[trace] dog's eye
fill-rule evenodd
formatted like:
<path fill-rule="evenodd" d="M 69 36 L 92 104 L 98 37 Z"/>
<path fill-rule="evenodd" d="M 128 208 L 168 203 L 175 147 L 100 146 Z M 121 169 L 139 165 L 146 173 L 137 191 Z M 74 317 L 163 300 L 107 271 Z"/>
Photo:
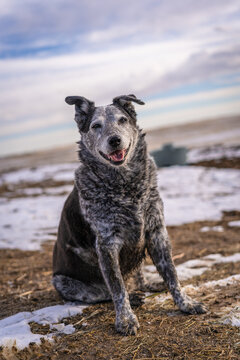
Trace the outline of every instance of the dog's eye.
<path fill-rule="evenodd" d="M 91 128 L 94 129 L 98 129 L 102 127 L 103 126 L 99 123 L 95 123 L 94 126 L 93 124 Z"/>
<path fill-rule="evenodd" d="M 121 117 L 118 122 L 121 124 L 123 124 L 127 122 L 128 121 L 126 117 Z"/>

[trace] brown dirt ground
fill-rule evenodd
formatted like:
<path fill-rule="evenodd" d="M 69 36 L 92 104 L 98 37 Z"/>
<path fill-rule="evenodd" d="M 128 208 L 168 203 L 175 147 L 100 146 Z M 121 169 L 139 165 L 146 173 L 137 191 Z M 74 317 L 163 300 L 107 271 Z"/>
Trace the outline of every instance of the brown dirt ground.
<path fill-rule="evenodd" d="M 191 164 L 189 165 L 208 167 L 223 168 L 227 168 L 240 169 L 240 163 L 239 158 L 231 158 L 233 159 L 225 158 L 220 158 L 222 159 L 203 161 L 201 161 L 195 164 Z"/>
<path fill-rule="evenodd" d="M 33 344 L 21 351 L 0 349 L 0 359 L 20 360 L 45 359 L 85 359 L 124 359 L 187 359 L 191 360 L 204 359 L 240 359 L 240 332 L 238 328 L 219 323 L 220 309 L 224 308 L 236 303 L 240 298 L 239 288 L 235 284 L 214 291 L 208 288 L 194 296 L 208 307 L 209 313 L 198 316 L 187 316 L 179 312 L 172 301 L 168 301 L 164 306 L 154 301 L 154 297 L 149 299 L 144 305 L 134 309 L 141 326 L 137 336 L 124 337 L 116 333 L 114 326 L 114 311 L 112 303 L 97 304 L 84 310 L 83 314 L 63 320 L 67 324 L 74 324 L 82 320 L 76 327 L 76 333 L 69 335 L 63 335 L 55 338 L 55 343 L 51 344 L 45 341 L 39 346 Z M 4 318 L 21 311 L 31 311 L 44 307 L 63 303 L 51 285 L 52 242 L 44 244 L 41 251 L 0 250 L 0 318 Z M 172 242 L 175 265 L 187 260 L 201 257 L 213 253 L 219 253 L 223 255 L 229 255 L 240 251 L 239 228 L 227 226 L 229 221 L 240 220 L 240 211 L 224 212 L 222 219 L 218 221 L 205 221 L 168 228 Z M 197 285 L 210 280 L 216 280 L 240 273 L 240 263 L 215 264 L 209 271 L 182 283 L 182 285 L 190 284 Z M 200 232 L 201 227 L 220 225 L 224 227 L 224 232 Z M 32 323 L 31 328 L 33 332 L 45 334 L 49 331 L 48 327 Z M 145 262 L 152 263 L 148 257 Z M 169 316 L 169 311 L 175 316 Z M 83 322 L 88 324 L 83 326 Z"/>

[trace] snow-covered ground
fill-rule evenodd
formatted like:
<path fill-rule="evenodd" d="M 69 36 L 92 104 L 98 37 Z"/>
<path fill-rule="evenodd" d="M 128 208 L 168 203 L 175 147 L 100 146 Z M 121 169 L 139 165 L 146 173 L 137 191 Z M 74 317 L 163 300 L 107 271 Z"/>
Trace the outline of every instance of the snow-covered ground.
<path fill-rule="evenodd" d="M 77 164 L 71 164 L 61 164 L 50 166 L 44 166 L 33 169 L 24 169 L 5 174 L 0 177 L 0 184 L 5 184 L 11 188 L 12 194 L 16 194 L 17 198 L 8 198 L 8 192 L 0 198 L 0 248 L 17 248 L 25 250 L 35 250 L 40 248 L 42 242 L 46 240 L 54 240 L 62 208 L 67 195 L 71 190 L 71 185 L 63 185 L 63 181 L 67 182 L 72 181 Z M 240 170 L 182 166 L 175 166 L 158 170 L 158 181 L 160 192 L 164 202 L 165 210 L 166 225 L 179 225 L 196 221 L 207 220 L 219 220 L 224 210 L 240 210 Z M 56 181 L 56 187 L 42 189 L 32 185 L 47 179 Z M 14 189 L 19 184 L 23 187 Z"/>
<path fill-rule="evenodd" d="M 207 220 L 216 220 L 220 219 L 224 210 L 240 210 L 240 171 L 232 169 L 220 169 L 199 167 L 175 166 L 168 168 L 164 168 L 158 171 L 158 180 L 160 192 L 164 201 L 166 221 L 167 225 L 179 225 L 196 221 Z"/>
<path fill-rule="evenodd" d="M 63 333 L 64 334 L 72 334 L 75 330 L 74 325 L 65 325 L 61 320 L 78 314 L 82 314 L 82 310 L 87 306 L 77 305 L 73 303 L 67 303 L 63 305 L 57 305 L 44 308 L 31 312 L 21 312 L 7 318 L 0 320 L 0 346 L 10 347 L 14 346 L 20 350 L 26 347 L 31 343 L 41 344 L 41 338 L 49 341 L 53 341 L 53 336 Z M 47 335 L 32 333 L 29 324 L 32 322 L 44 325 L 49 325 L 51 332 Z"/>
<path fill-rule="evenodd" d="M 17 184 L 26 182 L 26 183 L 30 182 L 31 183 L 40 182 L 44 180 L 49 179 L 57 181 L 69 181 L 73 180 L 74 172 L 78 165 L 77 163 L 64 163 L 62 164 L 58 164 L 41 166 L 33 168 L 26 168 L 11 172 L 2 174 L 0 177 L 0 184 Z"/>
<path fill-rule="evenodd" d="M 238 220 L 236 221 L 232 221 L 228 223 L 228 226 L 236 227 L 240 227 L 240 221 Z"/>
<path fill-rule="evenodd" d="M 41 243 L 47 240 L 55 240 L 56 236 L 55 236 L 59 219 L 65 198 L 64 196 L 47 196 L 44 195 L 36 197 L 30 197 L 18 198 L 9 200 L 1 198 L 0 201 L 0 222 L 1 226 L 0 233 L 0 248 L 17 248 L 23 250 L 39 250 Z"/>
<path fill-rule="evenodd" d="M 204 147 L 194 148 L 188 151 L 187 158 L 188 163 L 196 163 L 202 161 L 216 160 L 221 158 L 225 158 L 229 159 L 234 158 L 240 158 L 240 146 L 225 146 L 225 148 L 222 144 L 220 145 L 213 145 L 209 147 Z"/>
<path fill-rule="evenodd" d="M 211 254 L 199 259 L 195 259 L 189 260 L 181 264 L 176 266 L 176 268 L 179 280 L 183 281 L 190 279 L 195 276 L 200 276 L 206 271 L 210 269 L 213 265 L 223 263 L 229 263 L 240 262 L 240 253 L 236 253 L 233 255 L 227 256 L 223 256 L 220 254 Z M 159 276 L 154 265 L 147 265 L 144 269 L 144 274 L 147 280 L 152 281 L 157 281 L 159 278 Z"/>
<path fill-rule="evenodd" d="M 210 226 L 205 226 L 201 228 L 200 231 L 201 232 L 207 232 L 211 231 L 218 232 L 223 232 L 224 230 L 225 229 L 221 226 L 216 226 L 208 227 Z"/>

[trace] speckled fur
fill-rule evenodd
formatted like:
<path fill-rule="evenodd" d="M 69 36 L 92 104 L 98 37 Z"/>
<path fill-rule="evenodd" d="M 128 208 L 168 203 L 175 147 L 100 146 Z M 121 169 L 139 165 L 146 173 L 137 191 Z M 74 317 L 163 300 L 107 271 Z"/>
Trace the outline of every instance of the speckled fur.
<path fill-rule="evenodd" d="M 131 308 L 127 291 L 124 282 L 141 263 L 147 250 L 172 295 L 175 302 L 183 312 L 194 314 L 206 312 L 201 304 L 195 302 L 184 294 L 181 289 L 171 255 L 171 248 L 164 220 L 163 205 L 158 191 L 155 165 L 148 155 L 144 135 L 136 124 L 136 115 L 132 102 L 144 104 L 133 95 L 114 98 L 113 104 L 103 107 L 93 108 L 93 103 L 82 97 L 68 97 L 66 101 L 70 104 L 75 104 L 76 112 L 75 116 L 81 135 L 79 154 L 80 165 L 75 174 L 75 185 L 64 206 L 59 227 L 58 238 L 54 248 L 53 263 L 53 283 L 58 292 L 66 299 L 91 303 L 113 299 L 116 313 L 116 330 L 125 335 L 136 334 L 139 324 L 137 319 Z M 115 134 L 122 139 L 119 148 L 129 148 L 128 154 L 123 164 L 119 165 L 113 164 L 99 153 L 109 154 L 112 150 L 108 140 Z M 146 285 L 140 270 L 138 270 L 138 278 L 142 288 Z M 91 128 L 96 123 L 100 123 L 101 128 Z M 121 122 L 123 116 L 127 121 Z"/>

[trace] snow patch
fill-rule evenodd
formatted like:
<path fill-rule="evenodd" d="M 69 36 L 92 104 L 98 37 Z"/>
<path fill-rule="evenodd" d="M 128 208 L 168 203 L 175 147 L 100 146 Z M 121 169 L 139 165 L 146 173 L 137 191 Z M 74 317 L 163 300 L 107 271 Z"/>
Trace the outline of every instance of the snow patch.
<path fill-rule="evenodd" d="M 63 323 L 59 323 L 62 319 L 80 314 L 86 306 L 77 306 L 72 303 L 67 303 L 63 305 L 57 305 L 44 308 L 31 312 L 21 312 L 6 318 L 0 321 L 0 346 L 11 348 L 12 346 L 16 346 L 18 350 L 22 350 L 31 343 L 41 344 L 41 338 L 49 341 L 53 341 L 53 336 L 62 333 L 69 334 L 74 332 L 75 328 L 71 325 L 66 325 Z M 46 335 L 36 334 L 32 333 L 28 323 L 33 322 L 44 325 L 49 325 L 51 330 L 55 329 L 57 332 L 50 333 Z"/>
<path fill-rule="evenodd" d="M 29 196 L 29 197 L 33 196 L 46 195 L 61 195 L 65 193 L 70 193 L 72 190 L 73 186 L 71 185 L 66 185 L 62 186 L 59 186 L 47 188 L 30 187 L 26 188 L 17 189 L 16 192 L 17 195 L 25 197 L 25 196 Z M 12 195 L 11 193 L 8 194 Z"/>
<path fill-rule="evenodd" d="M 238 262 L 240 261 L 240 253 L 235 253 L 235 254 L 227 256 L 223 256 L 220 254 L 211 254 L 204 257 L 203 259 L 205 259 L 209 260 L 213 262 L 213 264 L 219 263 L 223 263 Z"/>
<path fill-rule="evenodd" d="M 37 187 L 32 187 L 34 188 L 30 188 L 18 189 L 16 192 L 17 194 L 21 196 L 21 195 L 32 196 L 38 195 L 42 195 L 43 191 L 42 189 Z"/>
<path fill-rule="evenodd" d="M 57 233 L 57 228 L 65 198 L 65 196 L 40 196 L 38 197 L 31 197 L 11 199 L 9 200 L 1 199 L 0 206 L 0 248 L 17 248 L 23 250 L 39 250 L 43 241 L 50 240 L 55 240 L 56 236 L 52 234 Z"/>
<path fill-rule="evenodd" d="M 14 184 L 26 182 L 37 183 L 35 182 L 40 182 L 47 179 L 51 179 L 57 181 L 73 181 L 74 177 L 74 172 L 79 165 L 79 163 L 64 163 L 62 164 L 57 164 L 41 166 L 34 168 L 27 168 L 2 174 L 0 177 L 0 184 Z"/>
<path fill-rule="evenodd" d="M 210 227 L 208 226 L 204 226 L 206 227 L 202 227 L 200 230 L 200 232 L 207 232 L 209 231 L 222 232 L 224 231 L 224 228 L 221 226 L 214 226 Z"/>
<path fill-rule="evenodd" d="M 240 146 L 233 146 L 225 147 L 221 145 L 213 145 L 215 146 L 207 147 L 202 147 L 189 150 L 187 155 L 187 159 L 188 163 L 196 163 L 202 161 L 215 160 L 223 158 L 229 158 L 227 159 L 236 158 L 240 158 Z"/>
<path fill-rule="evenodd" d="M 228 226 L 236 227 L 240 227 L 240 221 L 232 221 L 228 223 Z"/>
<path fill-rule="evenodd" d="M 240 327 L 240 304 L 231 309 L 227 314 L 226 314 L 221 318 L 220 322 L 221 322 L 228 325 Z"/>
<path fill-rule="evenodd" d="M 209 281 L 205 283 L 204 282 L 204 287 L 214 287 L 218 286 L 222 287 L 234 284 L 235 283 L 240 281 L 240 274 L 236 274 L 223 279 Z"/>
<path fill-rule="evenodd" d="M 200 291 L 201 293 L 204 289 L 208 288 L 225 287 L 231 285 L 235 285 L 233 284 L 239 283 L 240 279 L 240 274 L 236 274 L 223 279 L 209 281 L 201 284 L 202 285 L 197 286 L 189 285 L 184 286 L 183 289 L 190 295 L 191 295 L 195 294 Z"/>
<path fill-rule="evenodd" d="M 182 281 L 190 279 L 195 276 L 199 276 L 209 269 L 215 264 L 224 263 L 236 262 L 240 262 L 240 253 L 236 253 L 229 256 L 223 256 L 220 254 L 211 254 L 202 258 L 198 259 L 189 260 L 181 264 L 176 266 L 176 270 L 178 275 L 179 280 Z M 147 280 L 152 281 L 159 281 L 159 277 L 160 278 L 154 265 L 148 265 L 144 267 L 144 272 Z"/>
<path fill-rule="evenodd" d="M 158 182 L 160 191 L 164 204 L 166 221 L 167 225 L 180 225 L 197 221 L 210 220 L 219 220 L 222 216 L 222 211 L 240 210 L 240 170 L 232 169 L 219 169 L 199 167 L 173 166 L 174 167 L 160 169 L 158 172 Z"/>

